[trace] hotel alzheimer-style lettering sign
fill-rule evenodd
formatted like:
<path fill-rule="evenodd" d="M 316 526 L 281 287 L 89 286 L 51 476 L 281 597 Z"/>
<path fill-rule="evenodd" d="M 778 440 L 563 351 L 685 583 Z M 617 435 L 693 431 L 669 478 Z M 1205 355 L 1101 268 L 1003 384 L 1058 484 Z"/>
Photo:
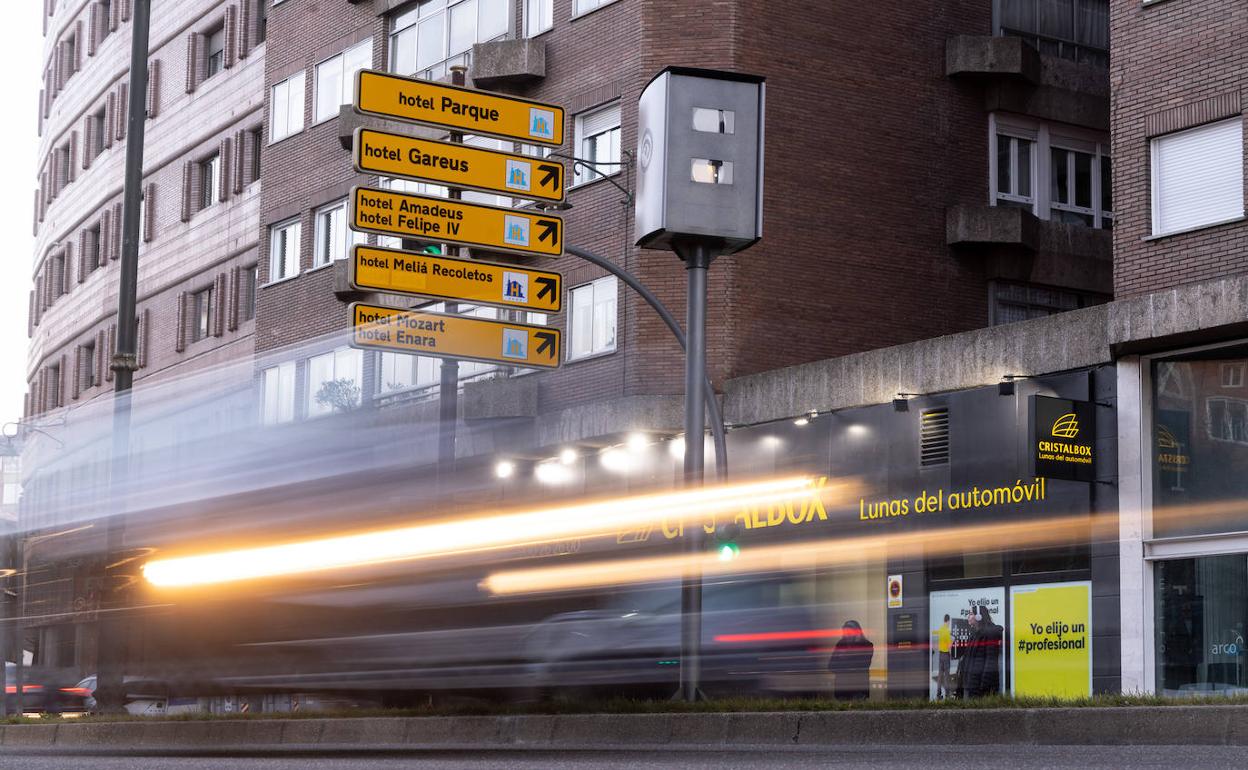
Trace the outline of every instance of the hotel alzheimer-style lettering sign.
<path fill-rule="evenodd" d="M 473 304 L 522 309 L 546 313 L 555 313 L 561 310 L 562 287 L 560 274 L 502 264 L 429 255 L 361 245 L 355 245 L 348 263 L 348 279 L 353 288 L 366 291 L 467 301 Z"/>
<path fill-rule="evenodd" d="M 356 348 L 472 360 L 490 363 L 550 369 L 557 368 L 560 360 L 561 335 L 558 329 L 539 326 L 394 308 L 354 302 L 350 307 L 352 322 L 351 346 Z"/>
<path fill-rule="evenodd" d="M 367 70 L 357 72 L 354 109 L 359 113 L 447 128 L 477 135 L 488 135 L 533 144 L 560 146 L 564 143 L 565 112 L 562 107 L 489 92 Z"/>
<path fill-rule="evenodd" d="M 1031 400 L 1031 416 L 1030 447 L 1035 475 L 1042 478 L 1089 482 L 1095 481 L 1095 408 L 1091 402 L 1032 395 Z"/>
<path fill-rule="evenodd" d="M 561 219 L 510 208 L 484 205 L 358 186 L 352 190 L 350 227 L 355 230 L 420 240 L 463 245 L 519 254 L 558 257 L 563 254 L 563 223 Z"/>
<path fill-rule="evenodd" d="M 452 187 L 471 189 L 544 201 L 558 202 L 564 200 L 564 168 L 561 163 L 544 161 L 524 155 L 411 137 L 365 128 L 357 128 L 354 137 L 354 157 L 356 170 L 363 173 L 431 182 Z"/>

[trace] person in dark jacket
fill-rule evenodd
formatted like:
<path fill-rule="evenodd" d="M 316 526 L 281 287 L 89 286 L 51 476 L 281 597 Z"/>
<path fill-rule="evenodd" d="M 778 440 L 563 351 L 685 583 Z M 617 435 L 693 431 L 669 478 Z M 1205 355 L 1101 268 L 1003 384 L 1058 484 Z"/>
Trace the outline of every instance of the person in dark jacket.
<path fill-rule="evenodd" d="M 846 700 L 868 699 L 869 695 L 869 669 L 873 656 L 873 644 L 866 637 L 860 624 L 855 620 L 849 620 L 843 625 L 841 637 L 835 646 L 829 662 L 829 670 L 835 673 L 835 694 L 837 699 Z"/>
<path fill-rule="evenodd" d="M 974 609 L 972 614 L 973 630 L 968 643 L 968 648 L 965 664 L 965 677 L 963 682 L 968 697 L 980 697 L 1000 692 L 1000 659 L 1003 642 L 1003 628 L 992 622 L 990 614 L 985 606 L 979 606 L 977 618 Z"/>

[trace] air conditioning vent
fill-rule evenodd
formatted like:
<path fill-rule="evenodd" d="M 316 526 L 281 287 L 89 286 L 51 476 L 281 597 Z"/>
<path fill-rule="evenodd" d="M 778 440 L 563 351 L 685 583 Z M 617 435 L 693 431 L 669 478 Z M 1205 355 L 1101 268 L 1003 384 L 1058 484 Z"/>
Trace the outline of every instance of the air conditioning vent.
<path fill-rule="evenodd" d="M 949 419 L 948 408 L 939 408 L 922 411 L 920 418 L 920 462 L 921 468 L 949 464 Z"/>

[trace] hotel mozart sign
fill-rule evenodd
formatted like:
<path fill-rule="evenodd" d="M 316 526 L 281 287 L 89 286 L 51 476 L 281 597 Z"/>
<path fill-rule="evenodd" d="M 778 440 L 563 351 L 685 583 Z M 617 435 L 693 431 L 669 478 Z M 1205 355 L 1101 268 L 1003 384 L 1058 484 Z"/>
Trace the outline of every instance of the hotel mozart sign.
<path fill-rule="evenodd" d="M 1087 482 L 1095 481 L 1095 406 L 1089 402 L 1034 395 L 1031 399 L 1031 427 L 1029 438 L 1035 477 Z"/>

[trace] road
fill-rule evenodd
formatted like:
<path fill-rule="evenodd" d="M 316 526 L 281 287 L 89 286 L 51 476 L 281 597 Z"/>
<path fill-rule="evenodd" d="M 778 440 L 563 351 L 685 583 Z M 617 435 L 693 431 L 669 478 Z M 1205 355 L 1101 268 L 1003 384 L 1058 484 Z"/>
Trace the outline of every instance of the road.
<path fill-rule="evenodd" d="M 652 768 L 705 768 L 724 769 L 861 767 L 879 770 L 944 767 L 1025 770 L 1044 768 L 1160 768 L 1165 767 L 1244 768 L 1248 747 L 1164 746 L 1115 747 L 1103 746 L 930 746 L 876 746 L 805 749 L 764 748 L 635 750 L 621 748 L 584 751 L 508 750 L 432 750 L 417 752 L 360 751 L 327 752 L 323 749 L 302 751 L 236 752 L 224 749 L 208 754 L 145 753 L 141 755 L 92 752 L 59 753 L 11 748 L 0 750 L 0 769 L 63 770 L 74 768 L 105 770 L 397 770 L 411 768 L 434 770 L 465 768 L 469 770 L 543 770 L 550 768 L 592 768 L 598 770 L 648 770 Z"/>

